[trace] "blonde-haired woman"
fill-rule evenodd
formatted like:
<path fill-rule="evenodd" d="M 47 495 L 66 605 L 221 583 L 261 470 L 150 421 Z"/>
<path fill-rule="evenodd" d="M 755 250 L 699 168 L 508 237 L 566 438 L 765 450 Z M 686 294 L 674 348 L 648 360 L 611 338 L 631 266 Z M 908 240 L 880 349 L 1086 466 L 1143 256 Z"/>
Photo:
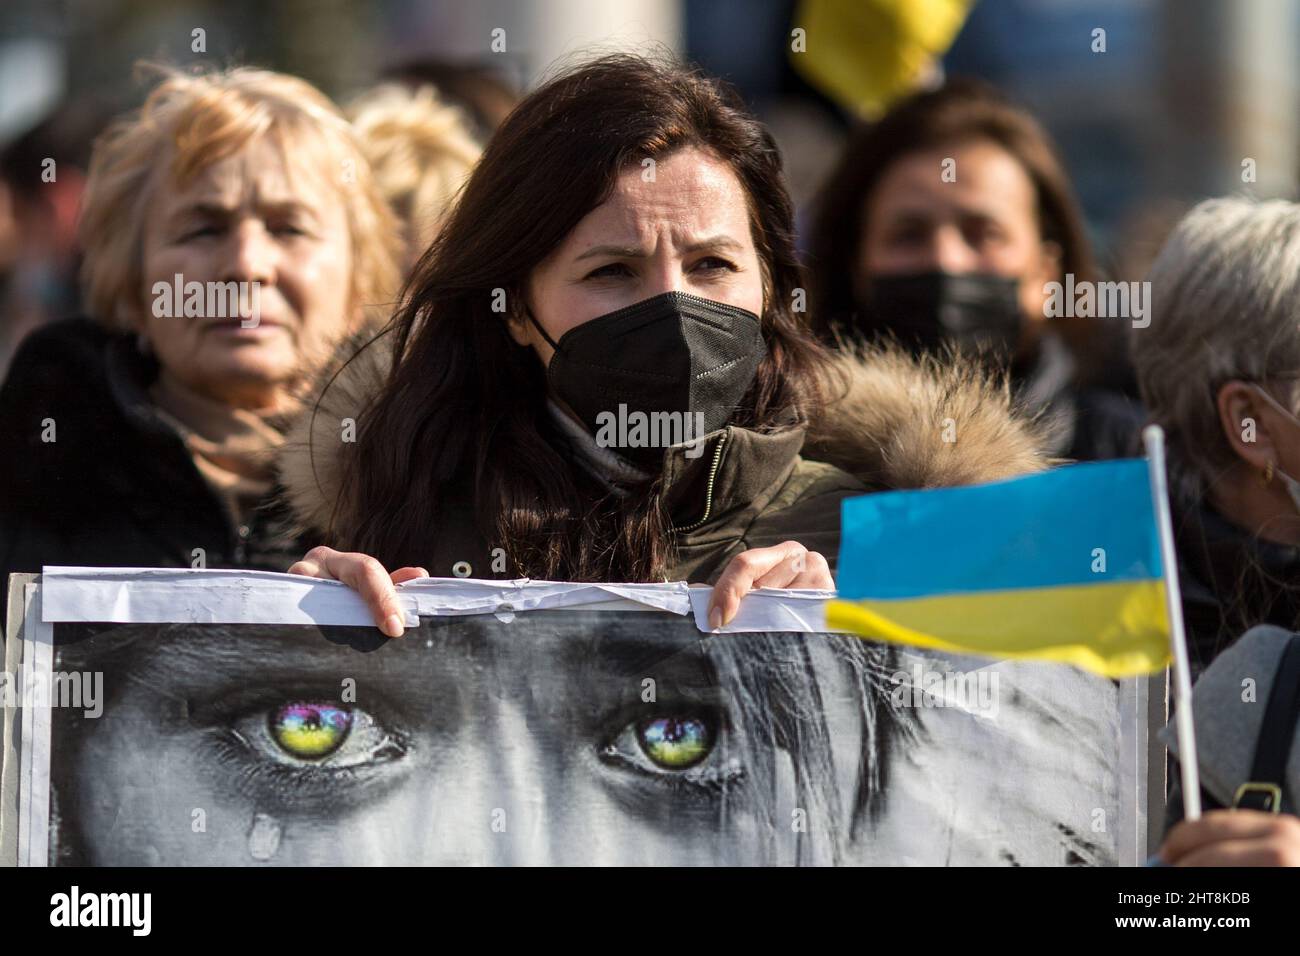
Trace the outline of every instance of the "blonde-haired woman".
<path fill-rule="evenodd" d="M 412 265 L 432 242 L 456 196 L 478 160 L 482 150 L 461 111 L 443 102 L 431 85 L 413 89 L 394 83 L 379 85 L 351 102 L 347 110 L 381 191 L 403 223 L 407 247 L 407 263 Z"/>
<path fill-rule="evenodd" d="M 4 572 L 39 571 L 44 564 L 287 567 L 301 550 L 272 501 L 272 460 L 302 384 L 370 306 L 389 301 L 399 281 L 399 232 L 346 119 L 326 97 L 302 79 L 241 67 L 199 76 L 166 71 L 139 111 L 117 120 L 95 144 L 82 212 L 83 292 L 90 317 L 57 323 L 30 336 L 19 350 L 0 395 L 0 566 Z"/>

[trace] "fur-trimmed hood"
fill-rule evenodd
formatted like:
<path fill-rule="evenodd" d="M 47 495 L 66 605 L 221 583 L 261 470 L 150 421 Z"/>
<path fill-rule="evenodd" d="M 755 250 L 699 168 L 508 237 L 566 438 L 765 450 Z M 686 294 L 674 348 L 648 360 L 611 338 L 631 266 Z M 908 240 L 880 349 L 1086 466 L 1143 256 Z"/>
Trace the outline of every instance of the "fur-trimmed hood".
<path fill-rule="evenodd" d="M 849 472 L 875 490 L 930 488 L 984 483 L 1042 470 L 1053 464 L 1044 451 L 1049 438 L 1041 424 L 1013 399 L 1007 379 L 991 374 L 973 360 L 962 358 L 916 358 L 897 348 L 871 348 L 858 346 L 837 351 L 832 367 L 832 401 L 810 425 L 802 454 L 806 458 L 827 462 Z"/>
<path fill-rule="evenodd" d="M 917 359 L 897 349 L 854 348 L 837 352 L 831 370 L 830 403 L 808 427 L 802 457 L 832 464 L 876 490 L 938 487 L 988 482 L 1042 470 L 1050 465 L 1041 428 L 1013 401 L 1009 386 L 967 359 Z M 343 478 L 344 429 L 355 429 L 368 402 L 377 392 L 391 367 L 391 339 L 371 333 L 352 340 L 338 352 L 343 361 L 322 378 L 325 388 L 311 399 L 287 439 L 279 459 L 280 477 L 288 502 L 303 530 L 328 528 Z"/>

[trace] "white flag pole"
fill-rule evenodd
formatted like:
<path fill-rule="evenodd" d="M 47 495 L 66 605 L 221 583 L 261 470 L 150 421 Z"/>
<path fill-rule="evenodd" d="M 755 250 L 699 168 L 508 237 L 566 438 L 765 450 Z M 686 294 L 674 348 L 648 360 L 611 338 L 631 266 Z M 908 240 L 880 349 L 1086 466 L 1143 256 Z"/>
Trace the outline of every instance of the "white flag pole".
<path fill-rule="evenodd" d="M 1184 818 L 1189 821 L 1196 821 L 1201 814 L 1198 762 L 1193 723 L 1192 692 L 1188 651 L 1182 610 L 1168 493 L 1163 430 L 1157 425 L 1150 425 L 1143 430 L 1152 494 L 1158 529 L 1173 657 L 1175 700 L 1175 726 L 1179 749 Z"/>

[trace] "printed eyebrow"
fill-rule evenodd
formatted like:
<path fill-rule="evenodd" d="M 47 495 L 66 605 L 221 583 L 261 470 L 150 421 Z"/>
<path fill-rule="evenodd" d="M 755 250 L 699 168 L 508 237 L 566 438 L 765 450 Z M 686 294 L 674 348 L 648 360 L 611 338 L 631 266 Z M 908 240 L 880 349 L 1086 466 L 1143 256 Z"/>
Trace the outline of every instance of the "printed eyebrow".
<path fill-rule="evenodd" d="M 162 654 L 154 654 L 148 664 L 161 667 L 177 681 L 189 687 L 213 685 L 221 681 L 276 681 L 328 677 L 345 670 L 360 671 L 369 668 L 352 654 L 341 654 L 335 646 L 326 642 L 319 632 L 308 633 L 306 641 L 298 639 L 282 640 L 279 634 L 274 637 L 226 637 L 217 642 L 203 642 L 205 646 L 183 641 L 172 642 Z"/>
<path fill-rule="evenodd" d="M 137 673 L 172 688 L 179 693 L 187 693 L 229 681 L 329 676 L 341 668 L 362 668 L 365 656 L 344 651 L 337 645 L 350 643 L 364 652 L 386 640 L 373 628 L 340 628 L 342 640 L 333 639 L 314 625 L 271 626 L 263 625 L 198 625 L 194 631 L 172 625 L 138 626 L 126 625 L 120 638 L 110 632 L 99 637 L 99 646 L 80 653 L 91 664 L 105 669 Z"/>
<path fill-rule="evenodd" d="M 572 673 L 598 674 L 607 679 L 638 678 L 653 676 L 684 686 L 705 687 L 715 684 L 716 679 L 699 635 L 691 623 L 688 629 L 632 630 L 626 622 L 620 622 L 593 641 L 574 641 L 564 650 L 565 666 Z"/>
<path fill-rule="evenodd" d="M 339 627 L 246 625 L 198 626 L 194 629 L 164 625 L 138 629 L 129 626 L 121 641 L 108 640 L 85 656 L 87 664 L 120 673 L 132 673 L 168 696 L 189 696 L 236 684 L 252 683 L 293 685 L 354 675 L 387 686 L 423 685 L 433 674 L 421 666 L 428 638 L 442 644 L 441 628 L 416 630 L 396 647 L 372 627 Z M 717 685 L 715 672 L 693 623 L 683 620 L 680 627 L 639 626 L 639 621 L 592 621 L 589 630 L 567 621 L 565 638 L 559 642 L 556 665 L 597 696 L 622 696 L 628 683 L 651 675 L 663 687 L 692 688 L 692 697 Z M 464 653 L 470 644 L 489 638 L 483 631 L 455 629 L 451 644 L 439 650 Z M 539 620 L 538 640 L 548 640 L 547 627 Z M 366 652 L 382 649 L 380 656 Z"/>

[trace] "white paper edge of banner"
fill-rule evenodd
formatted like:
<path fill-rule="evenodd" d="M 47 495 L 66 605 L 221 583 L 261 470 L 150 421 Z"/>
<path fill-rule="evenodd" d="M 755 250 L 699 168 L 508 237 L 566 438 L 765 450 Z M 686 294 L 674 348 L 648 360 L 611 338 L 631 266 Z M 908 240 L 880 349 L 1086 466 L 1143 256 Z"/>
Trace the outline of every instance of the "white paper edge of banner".
<path fill-rule="evenodd" d="M 665 611 L 681 615 L 689 613 L 688 585 L 684 582 L 658 584 L 576 583 L 522 580 L 509 581 L 482 579 L 422 578 L 397 586 L 399 597 L 414 602 L 416 613 L 421 616 L 578 608 L 582 607 L 627 608 Z"/>
<path fill-rule="evenodd" d="M 48 867 L 49 821 L 49 772 L 51 720 L 51 706 L 32 707 L 25 703 L 23 707 L 22 738 L 23 751 L 19 785 L 19 831 L 18 865 L 23 866 Z M 52 671 L 53 649 L 53 625 L 40 620 L 40 608 L 43 598 L 42 587 L 38 583 L 27 586 L 27 603 L 23 645 L 23 688 L 32 687 L 34 680 L 44 679 Z"/>
<path fill-rule="evenodd" d="M 370 626 L 374 621 L 358 593 L 340 582 L 274 572 L 241 570 L 49 567 L 42 572 L 42 622 L 170 623 Z M 698 630 L 712 634 L 706 616 L 711 587 L 690 587 L 684 582 L 657 584 L 605 584 L 447 578 L 421 578 L 396 586 L 408 627 L 418 626 L 420 617 L 585 608 L 595 610 L 658 610 L 683 615 L 693 613 Z M 745 595 L 736 618 L 719 632 L 826 632 L 825 603 L 837 595 L 833 590 L 763 588 Z"/>
<path fill-rule="evenodd" d="M 729 624 L 717 629 L 709 627 L 707 611 L 713 588 L 690 588 L 690 599 L 697 628 L 706 633 L 777 632 L 836 633 L 826 626 L 826 603 L 838 596 L 835 590 L 762 588 L 747 593 L 743 598 L 736 616 Z"/>
<path fill-rule="evenodd" d="M 240 623 L 366 626 L 374 623 L 360 595 L 340 582 L 274 572 L 241 570 L 50 567 L 43 569 L 42 621 L 49 622 L 236 624 Z M 580 584 L 525 580 L 509 581 L 426 577 L 396 586 L 408 627 L 418 626 L 420 616 L 440 616 L 589 607 L 604 610 L 661 610 L 686 616 L 691 609 L 686 582 L 658 584 Z"/>

